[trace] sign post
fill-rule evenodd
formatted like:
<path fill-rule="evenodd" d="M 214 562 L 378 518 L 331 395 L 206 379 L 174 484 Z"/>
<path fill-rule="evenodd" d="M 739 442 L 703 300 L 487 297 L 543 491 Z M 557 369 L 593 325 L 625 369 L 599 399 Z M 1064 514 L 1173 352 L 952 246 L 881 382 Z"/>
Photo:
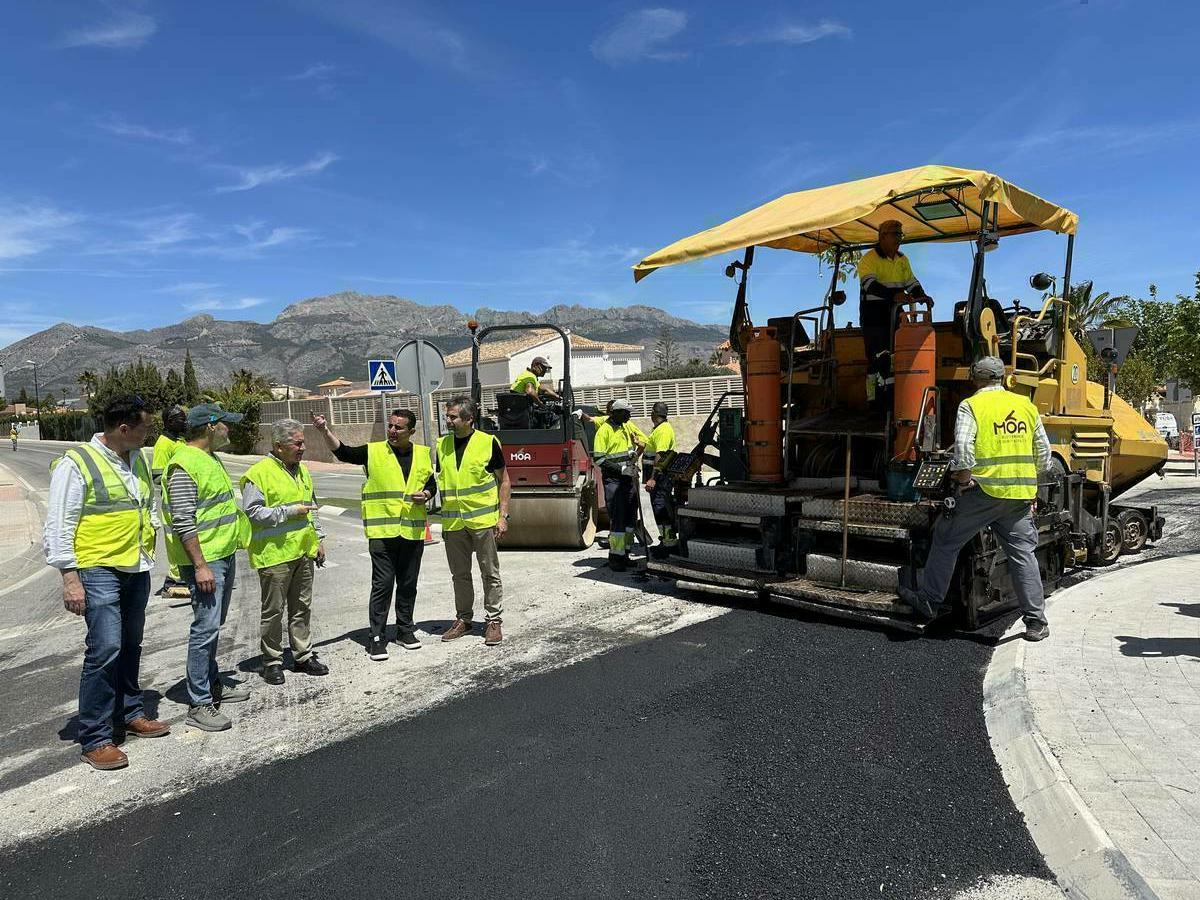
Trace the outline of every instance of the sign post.
<path fill-rule="evenodd" d="M 1193 441 L 1193 460 L 1194 476 L 1200 476 L 1200 444 L 1200 414 L 1192 413 Z"/>
<path fill-rule="evenodd" d="M 421 339 L 406 342 L 396 353 L 395 364 L 396 383 L 405 390 L 420 397 L 422 410 L 421 419 L 425 444 L 431 446 L 429 396 L 442 385 L 445 375 L 445 364 L 442 352 L 432 343 Z"/>
<path fill-rule="evenodd" d="M 383 440 L 387 439 L 387 421 L 388 417 L 387 402 L 387 392 L 395 391 L 397 386 L 395 361 L 386 359 L 368 360 L 368 380 L 369 390 L 380 392 L 381 404 L 381 420 L 383 431 Z"/>

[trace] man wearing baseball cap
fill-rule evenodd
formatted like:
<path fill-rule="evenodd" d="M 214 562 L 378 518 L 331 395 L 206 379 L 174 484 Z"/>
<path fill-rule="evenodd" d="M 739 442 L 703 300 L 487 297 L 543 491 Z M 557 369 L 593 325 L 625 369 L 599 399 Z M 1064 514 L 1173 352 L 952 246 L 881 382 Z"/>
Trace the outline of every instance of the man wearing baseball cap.
<path fill-rule="evenodd" d="M 511 386 L 512 392 L 530 396 L 533 402 L 538 405 L 542 405 L 545 399 L 561 400 L 558 394 L 551 388 L 542 385 L 541 381 L 553 368 L 545 357 L 537 356 L 531 361 L 529 367 L 522 372 L 513 382 Z"/>
<path fill-rule="evenodd" d="M 188 410 L 186 440 L 170 458 L 163 481 L 163 508 L 165 521 L 169 523 L 167 547 L 170 560 L 176 563 L 191 592 L 193 618 L 188 641 L 186 680 L 190 706 L 185 724 L 208 732 L 230 729 L 231 721 L 218 705 L 249 699 L 249 688 L 243 683 L 220 680 L 216 654 L 220 628 L 226 620 L 236 576 L 236 552 L 250 544 L 251 527 L 246 515 L 238 508 L 230 478 L 216 452 L 229 444 L 229 425 L 240 422 L 244 415 L 224 410 L 218 403 L 199 404 Z"/>
<path fill-rule="evenodd" d="M 1025 397 L 1004 388 L 1005 366 L 998 357 L 984 357 L 975 362 L 969 371 L 977 392 L 960 404 L 956 422 L 952 475 L 961 491 L 952 516 L 939 518 L 933 530 L 933 541 L 924 568 L 915 580 L 906 571 L 899 595 L 925 620 L 936 617 L 947 593 L 961 548 L 985 528 L 990 529 L 1005 551 L 1009 572 L 1026 626 L 1025 640 L 1039 641 L 1049 636 L 1043 587 L 1036 556 L 1038 533 L 1033 517 L 1040 473 L 1051 466 L 1050 445 L 1036 406 Z"/>
<path fill-rule="evenodd" d="M 632 409 L 627 400 L 617 399 L 612 402 L 607 420 L 597 429 L 593 443 L 593 457 L 601 469 L 606 505 L 610 521 L 608 562 L 612 571 L 623 572 L 628 568 L 628 554 L 634 526 L 637 520 L 638 486 L 635 478 L 638 463 L 637 458 L 646 443 L 630 420 Z"/>

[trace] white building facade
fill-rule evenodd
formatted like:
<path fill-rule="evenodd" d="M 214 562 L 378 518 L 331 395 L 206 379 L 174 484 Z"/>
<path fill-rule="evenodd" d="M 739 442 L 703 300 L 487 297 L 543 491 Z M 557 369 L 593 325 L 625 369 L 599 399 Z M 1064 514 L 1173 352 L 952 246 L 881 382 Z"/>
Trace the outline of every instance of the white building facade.
<path fill-rule="evenodd" d="M 556 333 L 539 332 L 508 339 L 498 338 L 486 340 L 481 346 L 479 371 L 482 384 L 486 386 L 509 384 L 539 356 L 546 358 L 553 367 L 548 379 L 557 384 L 563 373 L 564 343 Z M 628 376 L 641 373 L 642 346 L 595 341 L 571 334 L 571 375 L 574 386 L 600 385 L 621 382 Z M 471 385 L 470 369 L 471 349 L 467 348 L 446 356 L 446 388 L 465 388 Z"/>

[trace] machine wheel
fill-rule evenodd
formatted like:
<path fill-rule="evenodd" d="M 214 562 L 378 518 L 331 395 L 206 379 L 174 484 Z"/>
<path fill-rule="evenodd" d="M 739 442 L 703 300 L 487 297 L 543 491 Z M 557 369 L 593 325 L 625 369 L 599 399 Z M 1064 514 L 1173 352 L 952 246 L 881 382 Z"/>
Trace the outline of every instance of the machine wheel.
<path fill-rule="evenodd" d="M 1139 553 L 1146 545 L 1149 535 L 1149 524 L 1146 518 L 1140 511 L 1131 509 L 1120 513 L 1117 520 L 1121 535 L 1122 553 Z"/>
<path fill-rule="evenodd" d="M 1090 566 L 1108 566 L 1115 562 L 1122 553 L 1122 534 L 1121 529 L 1116 519 L 1110 519 L 1106 530 L 1093 548 L 1089 550 L 1088 561 Z"/>

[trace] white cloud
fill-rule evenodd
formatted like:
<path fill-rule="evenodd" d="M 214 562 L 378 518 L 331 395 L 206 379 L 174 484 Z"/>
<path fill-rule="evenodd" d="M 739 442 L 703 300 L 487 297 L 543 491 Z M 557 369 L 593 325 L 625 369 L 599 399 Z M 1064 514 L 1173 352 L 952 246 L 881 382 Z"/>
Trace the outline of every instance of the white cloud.
<path fill-rule="evenodd" d="M 156 293 L 175 294 L 187 294 L 192 295 L 207 292 L 223 286 L 219 283 L 199 282 L 183 282 L 165 286 L 156 290 Z"/>
<path fill-rule="evenodd" d="M 739 46 L 758 43 L 781 43 L 793 45 L 802 45 L 830 37 L 852 38 L 852 30 L 844 24 L 830 20 L 823 20 L 815 24 L 784 23 L 772 28 L 767 28 L 751 33 L 746 33 L 731 39 L 730 43 Z"/>
<path fill-rule="evenodd" d="M 333 74 L 338 68 L 334 65 L 321 62 L 311 65 L 301 72 L 287 77 L 287 80 L 292 81 L 318 80 L 327 78 Z"/>
<path fill-rule="evenodd" d="M 688 21 L 687 14 L 679 10 L 664 8 L 646 8 L 629 13 L 611 29 L 596 39 L 591 46 L 591 51 L 596 58 L 612 66 L 617 66 L 645 59 L 659 61 L 679 60 L 685 57 L 686 53 L 664 49 L 663 45 L 684 30 Z"/>
<path fill-rule="evenodd" d="M 1067 127 L 1032 132 L 1014 143 L 1012 153 L 1017 156 L 1027 153 L 1070 150 L 1088 153 L 1133 154 L 1154 150 L 1165 144 L 1175 143 L 1185 147 L 1200 135 L 1200 122 L 1194 121 Z"/>
<path fill-rule="evenodd" d="M 235 299 L 223 299 L 212 297 L 205 297 L 183 305 L 186 310 L 194 312 L 208 310 L 242 310 L 258 306 L 267 302 L 267 298 L 247 297 Z"/>
<path fill-rule="evenodd" d="M 246 168 L 227 166 L 221 167 L 233 171 L 240 180 L 236 183 L 215 188 L 217 193 L 239 192 L 254 189 L 258 187 L 318 173 L 322 171 L 339 158 L 336 154 L 325 152 L 304 163 L 298 165 L 276 164 L 266 166 Z"/>
<path fill-rule="evenodd" d="M 67 33 L 60 42 L 60 46 L 68 48 L 90 46 L 113 49 L 135 49 L 141 47 L 157 30 L 157 24 L 151 16 L 140 13 L 126 12 L 120 13 L 108 21 L 76 29 Z"/>
<path fill-rule="evenodd" d="M 20 205 L 8 206 L 0 205 L 0 260 L 32 256 L 70 238 L 72 229 L 82 218 L 47 205 Z"/>
<path fill-rule="evenodd" d="M 192 134 L 186 129 L 154 129 L 141 125 L 130 123 L 117 115 L 96 121 L 96 126 L 117 136 L 156 141 L 183 146 L 192 143 Z"/>

